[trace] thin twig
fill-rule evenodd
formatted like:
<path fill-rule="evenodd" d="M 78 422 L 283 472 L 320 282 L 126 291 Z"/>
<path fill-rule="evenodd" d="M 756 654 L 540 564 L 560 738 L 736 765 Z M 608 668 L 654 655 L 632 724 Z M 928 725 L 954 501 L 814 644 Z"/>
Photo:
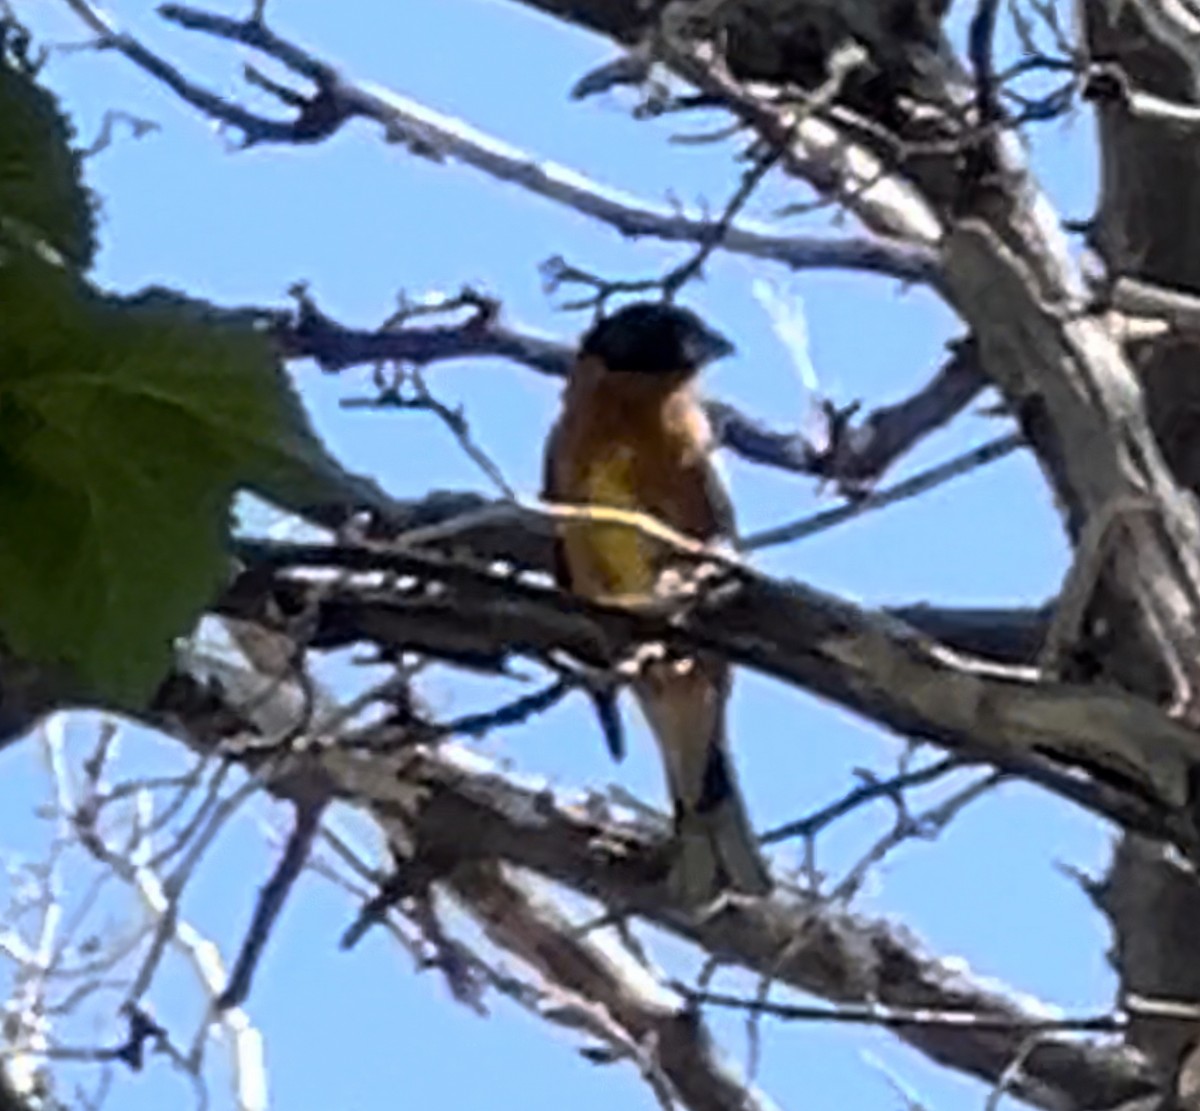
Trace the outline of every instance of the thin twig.
<path fill-rule="evenodd" d="M 914 839 L 932 840 L 941 834 L 954 818 L 965 808 L 1006 780 L 1007 776 L 1002 772 L 991 772 L 916 816 L 910 815 L 904 805 L 899 805 L 893 828 L 877 840 L 828 895 L 833 902 L 847 902 L 856 895 L 870 871 L 897 847 Z"/>
<path fill-rule="evenodd" d="M 760 844 L 771 844 L 794 837 L 812 837 L 831 824 L 867 803 L 882 798 L 893 798 L 899 793 L 912 787 L 928 784 L 967 765 L 958 757 L 950 756 L 913 771 L 906 771 L 886 779 L 868 778 L 840 799 L 803 818 L 776 827 L 760 835 Z"/>
<path fill-rule="evenodd" d="M 876 1026 L 891 1029 L 917 1026 L 958 1028 L 979 1031 L 1046 1033 L 1076 1032 L 1081 1033 L 1120 1033 L 1127 1029 L 1128 1021 L 1123 1014 L 1116 1012 L 1055 1018 L 1009 1017 L 976 1012 L 964 1012 L 928 1009 L 907 1009 L 877 1005 L 835 1007 L 779 1003 L 709 991 L 696 991 L 678 982 L 675 988 L 695 1003 L 743 1011 L 758 1012 L 787 1021 L 805 1021 Z"/>
<path fill-rule="evenodd" d="M 326 799 L 304 799 L 294 805 L 294 827 L 274 872 L 260 894 L 251 923 L 233 967 L 227 985 L 213 1003 L 216 1012 L 222 1012 L 241 1006 L 248 998 L 253 978 L 272 929 L 308 859 L 326 806 Z"/>
<path fill-rule="evenodd" d="M 1018 434 L 1009 434 L 992 440 L 877 492 L 870 493 L 837 507 L 786 524 L 765 529 L 745 537 L 739 544 L 739 550 L 749 552 L 806 538 L 873 511 L 926 492 L 953 479 L 996 461 L 1025 446 L 1027 442 Z"/>
<path fill-rule="evenodd" d="M 456 161 L 611 226 L 627 237 L 649 237 L 666 241 L 702 243 L 711 232 L 711 220 L 662 210 L 626 193 L 597 184 L 578 172 L 540 159 L 453 118 L 377 86 L 356 83 L 308 51 L 271 32 L 262 21 L 234 19 L 178 4 L 164 4 L 158 13 L 180 27 L 245 45 L 268 55 L 317 88 L 315 95 L 300 97 L 294 120 L 267 119 L 187 79 L 177 68 L 126 32 L 121 32 L 88 0 L 65 0 L 98 37 L 97 47 L 117 50 L 203 114 L 240 132 L 246 145 L 270 143 L 305 144 L 326 139 L 352 118 L 371 119 L 383 126 L 385 140 L 404 144 L 411 153 L 441 162 Z M 784 235 L 755 223 L 728 228 L 721 240 L 720 249 L 797 268 L 830 267 L 866 270 L 917 282 L 933 281 L 938 267 L 936 254 L 928 247 L 882 236 L 829 237 Z"/>

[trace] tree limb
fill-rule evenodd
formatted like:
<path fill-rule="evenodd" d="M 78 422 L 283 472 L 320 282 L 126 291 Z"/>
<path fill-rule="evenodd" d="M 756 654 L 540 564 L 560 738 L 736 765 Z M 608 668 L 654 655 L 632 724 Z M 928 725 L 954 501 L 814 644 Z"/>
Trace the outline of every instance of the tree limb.
<path fill-rule="evenodd" d="M 875 409 L 852 424 L 853 411 L 826 410 L 829 444 L 819 445 L 802 433 L 777 431 L 726 402 L 709 400 L 707 408 L 718 442 L 751 462 L 836 481 L 853 490 L 870 484 L 928 435 L 947 424 L 979 395 L 986 383 L 981 375 L 973 343 L 957 343 L 945 365 L 909 399 Z M 420 367 L 463 358 L 498 357 L 553 377 L 566 377 L 574 360 L 573 346 L 504 324 L 498 312 L 479 313 L 460 323 L 363 330 L 348 327 L 328 318 L 305 292 L 299 293 L 295 314 L 267 313 L 283 353 L 290 358 L 311 358 L 326 373 L 337 373 L 353 367 L 389 362 Z"/>
<path fill-rule="evenodd" d="M 600 1012 L 587 1026 L 602 1026 L 601 1014 L 617 1025 L 628 1045 L 617 1039 L 614 1048 L 618 1054 L 648 1057 L 684 1105 L 694 1111 L 771 1111 L 774 1105 L 723 1065 L 701 1015 L 676 997 L 652 973 L 616 947 L 584 934 L 531 884 L 493 864 L 478 861 L 453 868 L 447 884 L 479 920 L 491 939 L 536 969 L 562 996 L 562 1006 Z"/>
<path fill-rule="evenodd" d="M 1022 1029 L 1047 1017 L 1044 1010 L 927 953 L 912 936 L 889 921 L 873 919 L 787 892 L 703 919 L 673 903 L 657 872 L 668 829 L 667 819 L 617 819 L 596 799 L 586 806 L 558 798 L 542 785 L 525 786 L 475 753 L 455 745 L 415 746 L 397 735 L 395 745 L 367 752 L 336 743 L 277 764 L 274 775 L 289 776 L 293 761 L 316 762 L 338 793 L 374 815 L 395 845 L 421 845 L 423 853 L 459 863 L 504 860 L 603 901 L 606 906 L 643 917 L 699 945 L 722 962 L 736 964 L 835 1003 L 960 1012 L 995 1020 L 978 1026 L 902 1026 L 897 1035 L 937 1062 L 995 1083 L 1028 1040 Z M 1046 1035 L 1029 1054 L 1012 1090 L 1035 1105 L 1055 1111 L 1081 1111 L 1112 1106 L 1155 1090 L 1156 1078 L 1133 1051 L 1118 1045 Z M 236 758 L 240 748 L 223 740 L 246 726 L 233 705 L 213 715 L 214 692 L 182 672 L 175 678 L 171 707 L 158 710 L 152 720 L 204 752 L 219 746 Z M 595 970 L 568 964 L 569 951 L 551 949 L 538 957 L 556 976 L 593 977 Z M 649 1020 L 625 998 L 614 1002 L 632 1025 Z M 684 1039 L 681 1062 L 697 1048 Z M 531 937 L 511 939 L 524 953 Z M 479 908 L 490 922 L 497 904 Z M 451 869 L 446 880 L 454 887 L 458 873 Z"/>
<path fill-rule="evenodd" d="M 404 545 L 402 536 L 382 550 L 368 547 L 242 542 L 237 551 L 250 570 L 223 602 L 223 612 L 254 620 L 267 592 L 284 612 L 303 612 L 311 630 L 310 646 L 325 649 L 367 642 L 503 671 L 514 653 L 548 659 L 561 651 L 589 666 L 607 667 L 641 643 L 662 643 L 686 651 L 715 650 L 736 662 L 823 696 L 903 736 L 916 737 L 1031 779 L 1124 825 L 1173 840 L 1187 852 L 1195 852 L 1188 770 L 1200 756 L 1200 738 L 1152 704 L 1116 690 L 1038 681 L 1035 674 L 960 655 L 882 612 L 866 610 L 796 582 L 780 584 L 731 564 L 691 602 L 664 617 L 585 602 L 547 587 Z M 345 581 L 307 589 L 292 573 L 324 568 L 353 573 L 387 573 L 440 584 L 437 592 L 382 590 Z M 492 538 L 501 538 L 494 523 L 508 511 L 515 528 L 540 514 L 516 507 L 491 514 Z M 461 550 L 468 534 L 453 531 L 445 540 Z"/>
<path fill-rule="evenodd" d="M 352 119 L 367 119 L 382 125 L 387 141 L 405 145 L 411 153 L 438 162 L 458 162 L 604 223 L 627 237 L 717 245 L 724 251 L 800 269 L 829 268 L 860 270 L 920 283 L 935 279 L 937 258 L 928 248 L 882 237 L 789 235 L 750 221 L 722 228 L 714 239 L 715 221 L 652 206 L 626 193 L 602 186 L 567 168 L 540 159 L 453 118 L 378 86 L 355 82 L 307 50 L 282 38 L 257 19 L 236 19 L 178 4 L 162 4 L 158 14 L 179 26 L 259 50 L 318 88 L 311 98 L 293 94 L 299 105 L 294 121 L 265 118 L 188 80 L 172 65 L 126 33 L 119 32 L 85 0 L 67 0 L 98 36 L 99 47 L 116 49 L 204 115 L 241 131 L 245 145 L 314 143 L 329 138 Z"/>
<path fill-rule="evenodd" d="M 897 23 L 848 0 L 821 15 L 805 10 L 794 26 L 770 26 L 775 50 L 795 35 L 800 58 L 807 48 L 817 72 L 839 37 L 850 34 L 868 47 L 887 89 L 848 86 L 844 107 L 860 115 L 859 138 L 901 170 L 915 197 L 947 232 L 943 247 L 945 275 L 938 288 L 971 327 L 981 345 L 983 368 L 1024 422 L 1026 435 L 1067 514 L 1071 533 L 1077 535 L 1085 518 L 1128 496 L 1145 495 L 1155 511 L 1130 529 L 1133 538 L 1114 553 L 1112 584 L 1135 622 L 1143 650 L 1169 673 L 1177 705 L 1200 715 L 1200 522 L 1193 507 L 1180 496 L 1149 429 L 1131 367 L 1103 322 L 1080 313 L 1082 284 L 1050 207 L 1015 146 L 1003 135 L 1003 121 L 970 120 L 964 111 L 968 82 L 952 50 L 936 28 Z M 754 63 L 736 44 L 721 56 L 713 46 L 739 17 L 722 11 L 689 27 L 686 14 L 670 5 L 654 29 L 642 18 L 634 28 L 616 23 L 626 10 L 588 10 L 596 25 L 618 40 L 661 34 L 658 57 L 702 92 L 724 104 L 769 145 L 794 146 L 791 106 L 776 90 L 746 82 Z M 851 168 L 827 158 L 825 169 L 852 191 Z M 798 37 L 806 30 L 820 45 L 815 51 Z M 811 165 L 794 165 L 795 172 L 812 180 Z M 899 106 L 905 96 L 921 110 Z"/>

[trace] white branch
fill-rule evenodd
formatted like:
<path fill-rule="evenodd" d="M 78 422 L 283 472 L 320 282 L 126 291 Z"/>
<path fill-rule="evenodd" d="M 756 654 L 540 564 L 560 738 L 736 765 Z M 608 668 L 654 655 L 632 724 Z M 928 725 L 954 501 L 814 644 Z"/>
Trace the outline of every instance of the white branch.
<path fill-rule="evenodd" d="M 195 839 L 188 857 L 168 882 L 164 882 L 152 865 L 154 846 L 148 831 L 152 828 L 152 794 L 143 788 L 134 796 L 141 830 L 146 832 L 138 837 L 128 857 L 105 846 L 98 834 L 80 839 L 93 855 L 136 892 L 155 927 L 153 942 L 128 998 L 134 1002 L 144 991 L 168 943 L 184 956 L 210 1003 L 188 1058 L 181 1062 L 193 1076 L 199 1078 L 204 1040 L 213 1029 L 227 1040 L 234 1082 L 234 1095 L 238 1111 L 267 1111 L 269 1103 L 263 1039 L 242 1009 L 233 1008 L 216 1015 L 211 1004 L 223 990 L 228 979 L 217 946 L 177 913 L 183 882 L 228 812 L 257 787 L 250 781 L 223 801 L 203 832 Z M 80 810 L 71 793 L 65 770 L 57 777 L 60 812 L 74 821 Z"/>
<path fill-rule="evenodd" d="M 630 194 L 601 185 L 568 168 L 537 157 L 454 118 L 377 85 L 352 81 L 302 48 L 288 43 L 263 28 L 174 6 L 168 16 L 181 25 L 260 48 L 308 80 L 320 80 L 324 115 L 335 122 L 321 135 L 332 134 L 342 122 L 359 116 L 381 124 L 389 141 L 405 145 L 412 153 L 438 161 L 458 162 L 607 224 L 630 238 L 649 237 L 673 242 L 704 243 L 719 233 L 722 250 L 784 265 L 794 269 L 833 268 L 873 272 L 920 283 L 935 279 L 937 264 L 929 243 L 936 239 L 937 223 L 921 227 L 911 243 L 885 236 L 831 237 L 781 234 L 778 230 L 745 221 L 722 230 L 714 221 L 652 205 Z M 65 0 L 99 37 L 99 44 L 118 51 L 160 80 L 199 110 L 245 133 L 247 143 L 312 141 L 312 134 L 301 135 L 276 121 L 259 118 L 234 103 L 191 84 L 175 68 L 124 32 L 87 0 Z M 831 129 L 807 129 L 804 144 L 821 146 Z M 885 191 L 888 184 L 871 185 L 871 192 Z M 817 157 L 834 157 L 822 149 Z"/>

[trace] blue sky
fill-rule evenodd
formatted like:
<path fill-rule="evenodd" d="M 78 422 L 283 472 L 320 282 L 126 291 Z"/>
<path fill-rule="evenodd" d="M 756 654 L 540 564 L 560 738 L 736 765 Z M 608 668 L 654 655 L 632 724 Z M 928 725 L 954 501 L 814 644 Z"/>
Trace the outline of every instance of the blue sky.
<path fill-rule="evenodd" d="M 393 309 L 396 296 L 480 284 L 502 297 L 508 319 L 568 338 L 586 323 L 543 294 L 537 264 L 553 253 L 607 276 L 649 276 L 683 257 L 685 249 L 629 242 L 573 213 L 462 168 L 416 160 L 361 123 L 319 147 L 235 152 L 209 124 L 115 54 L 56 54 L 46 72 L 88 143 L 109 107 L 156 119 L 162 130 L 137 143 L 124 137 L 88 164 L 89 180 L 103 201 L 98 282 L 120 292 L 163 283 L 221 303 L 285 304 L 287 287 L 302 278 L 323 310 L 348 324 L 373 327 Z M 455 1006 L 435 973 L 416 974 L 405 956 L 378 931 L 347 955 L 336 945 L 356 906 L 318 878 L 306 878 L 286 912 L 248 1008 L 265 1037 L 274 1108 L 371 1111 L 436 1101 L 449 1108 L 652 1108 L 651 1094 L 627 1066 L 598 1068 L 579 1057 L 571 1040 L 497 1000 L 488 1021 Z M 613 54 L 609 45 L 500 0 L 410 0 L 402 5 L 273 0 L 273 26 L 359 77 L 386 86 L 601 181 L 661 202 L 668 194 L 720 206 L 739 181 L 727 147 L 671 144 L 671 125 L 632 122 L 620 96 L 574 104 L 565 93 L 582 73 Z M 907 845 L 880 868 L 856 905 L 906 923 L 934 950 L 1069 1010 L 1104 1008 L 1112 1001 L 1103 925 L 1057 863 L 1098 870 L 1112 834 L 1098 822 L 1029 787 L 1008 786 L 966 811 L 937 843 Z M 871 604 L 916 601 L 981 604 L 1037 603 L 1057 588 L 1067 558 L 1055 510 L 1032 461 L 1012 456 L 967 480 L 759 558 L 762 567 Z M 880 404 L 904 396 L 930 376 L 956 323 L 928 294 L 884 280 L 829 273 L 794 274 L 718 254 L 686 299 L 737 340 L 741 352 L 712 373 L 710 390 L 784 426 L 803 419 L 804 396 L 789 358 L 750 288 L 762 276 L 804 301 L 819 380 L 836 400 Z M 745 674 L 737 682 L 731 728 L 751 810 L 760 828 L 796 817 L 846 791 L 856 768 L 891 771 L 903 743 L 799 693 Z M 781 1106 L 894 1108 L 898 1104 L 880 1064 L 938 1111 L 980 1106 L 984 1088 L 934 1067 L 883 1033 L 804 1026 L 768 1026 L 760 1082 Z M 342 460 L 404 496 L 434 487 L 488 490 L 484 480 L 431 417 L 342 409 L 340 400 L 370 392 L 365 376 L 330 378 L 297 364 L 294 377 L 321 433 Z M 428 377 L 442 400 L 465 403 L 474 433 L 524 496 L 537 492 L 541 439 L 554 413 L 558 385 L 496 360 L 439 365 Z M 558 785 L 620 784 L 657 803 L 663 796 L 656 758 L 639 722 L 627 762 L 612 766 L 585 709 L 571 702 L 531 726 L 482 741 L 482 748 Z M 263 827 L 276 813 L 263 805 L 231 828 L 201 868 L 183 911 L 232 955 L 273 855 Z M 1087 118 L 1039 132 L 1034 158 L 1064 217 L 1087 216 L 1096 179 Z M 743 529 L 754 530 L 834 504 L 814 482 L 726 460 Z M 226 94 L 242 88 L 233 52 L 167 27 L 144 0 L 123 0 L 111 7 L 121 24 Z M 46 822 L 22 818 L 45 783 L 32 745 L 0 754 L 5 846 L 35 858 L 47 835 Z M 161 1063 L 139 1076 L 119 1074 L 108 1106 L 138 1111 L 188 1096 L 178 1077 Z M 883 806 L 837 826 L 821 844 L 821 865 L 836 876 L 887 826 Z M 994 417 L 968 415 L 921 447 L 896 475 L 946 457 L 1007 427 Z M 505 690 L 438 670 L 424 688 L 435 707 L 448 712 L 501 701 Z M 18 0 L 17 9 L 44 42 L 81 41 L 83 27 L 55 0 Z M 179 971 L 169 971 L 154 999 L 162 1015 L 194 1023 L 196 1002 Z M 123 755 L 128 768 L 173 766 L 173 749 L 133 736 Z M 653 939 L 672 972 L 695 972 L 699 957 L 670 939 Z M 713 1016 L 734 1058 L 745 1050 L 740 1019 Z M 756 211 L 798 196 L 795 184 L 774 184 Z M 836 232 L 826 213 L 788 227 Z M 212 1107 L 228 1105 L 217 1066 Z M 118 1028 L 98 1026 L 92 1036 L 107 1042 Z M 90 735 L 80 726 L 72 735 L 81 752 Z"/>

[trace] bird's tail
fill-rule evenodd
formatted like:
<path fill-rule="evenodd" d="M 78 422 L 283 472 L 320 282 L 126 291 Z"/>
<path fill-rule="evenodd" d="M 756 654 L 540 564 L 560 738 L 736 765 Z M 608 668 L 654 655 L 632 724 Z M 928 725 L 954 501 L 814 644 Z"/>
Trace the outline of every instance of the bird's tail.
<path fill-rule="evenodd" d="M 710 749 L 710 760 L 725 765 L 721 776 L 727 789 L 715 798 L 701 796 L 697 805 L 688 805 L 677 795 L 675 854 L 669 879 L 673 893 L 682 901 L 692 906 L 708 904 L 725 892 L 758 897 L 769 895 L 772 887 L 769 871 L 760 853 L 739 791 L 731 773 L 727 756 L 720 746 Z"/>
<path fill-rule="evenodd" d="M 675 846 L 669 882 L 675 897 L 693 907 L 710 903 L 726 891 L 753 896 L 767 895 L 771 889 L 770 872 L 759 853 L 726 746 L 724 721 L 729 679 L 727 667 L 706 662 L 681 675 L 667 667 L 648 668 L 637 688 L 640 702 L 658 742 L 675 808 Z"/>

